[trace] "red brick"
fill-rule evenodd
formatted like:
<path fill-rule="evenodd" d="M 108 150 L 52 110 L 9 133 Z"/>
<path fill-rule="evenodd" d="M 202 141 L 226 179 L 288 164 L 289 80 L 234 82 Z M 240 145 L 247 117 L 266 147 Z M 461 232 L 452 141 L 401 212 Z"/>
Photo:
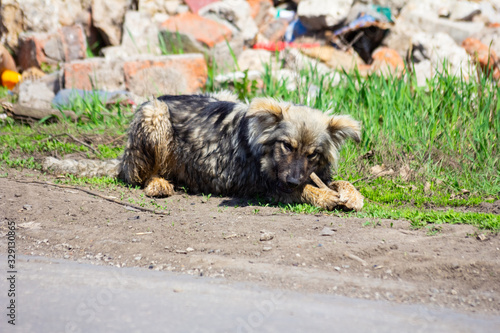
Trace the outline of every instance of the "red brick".
<path fill-rule="evenodd" d="M 72 61 L 86 58 L 86 48 L 87 50 L 86 38 L 83 27 L 79 25 L 70 26 L 62 27 L 59 32 L 61 38 L 65 61 L 68 62 Z"/>
<path fill-rule="evenodd" d="M 198 13 L 199 9 L 200 9 L 209 4 L 219 1 L 220 0 L 184 0 L 184 1 L 188 6 L 193 13 Z"/>
<path fill-rule="evenodd" d="M 126 89 L 140 96 L 149 96 L 154 95 L 192 93 L 199 91 L 205 85 L 207 78 L 207 67 L 203 55 L 199 54 L 186 54 L 182 55 L 156 56 L 141 57 L 134 60 L 126 61 L 123 66 L 124 70 Z"/>
<path fill-rule="evenodd" d="M 404 61 L 397 51 L 386 47 L 380 47 L 373 52 L 372 57 L 374 61 L 371 66 L 373 71 L 382 74 L 387 74 L 388 71 L 393 74 L 400 74 L 404 72 L 405 66 Z"/>
<path fill-rule="evenodd" d="M 40 67 L 41 63 L 47 62 L 43 49 L 46 42 L 50 35 L 46 33 L 24 33 L 19 36 L 19 41 L 18 58 L 17 60 L 18 64 L 23 70 L 32 67 Z"/>
<path fill-rule="evenodd" d="M 466 38 L 462 43 L 462 45 L 470 56 L 477 61 L 484 70 L 491 69 L 495 68 L 498 63 L 499 59 L 495 52 L 489 48 L 486 44 L 482 43 L 480 40 L 473 38 Z"/>
<path fill-rule="evenodd" d="M 83 28 L 77 25 L 77 26 L 62 27 L 57 33 L 24 33 L 19 36 L 18 63 L 23 70 L 32 67 L 36 67 L 40 68 L 42 63 L 55 64 L 65 61 L 70 61 L 80 59 L 84 59 L 86 55 L 86 41 Z"/>
<path fill-rule="evenodd" d="M 123 66 L 123 62 L 115 61 L 107 61 L 103 58 L 91 58 L 86 60 L 74 61 L 69 63 L 65 63 L 63 67 L 64 73 L 64 84 L 65 88 L 71 88 L 87 90 L 99 89 L 111 91 L 116 90 L 121 90 L 125 88 L 124 81 Z"/>
<path fill-rule="evenodd" d="M 230 29 L 219 23 L 214 21 L 189 12 L 186 12 L 170 18 L 160 25 L 166 29 L 173 32 L 178 31 L 183 34 L 191 34 L 195 39 L 209 47 L 213 47 L 214 45 L 227 39 L 227 40 L 231 39 L 232 34 Z"/>

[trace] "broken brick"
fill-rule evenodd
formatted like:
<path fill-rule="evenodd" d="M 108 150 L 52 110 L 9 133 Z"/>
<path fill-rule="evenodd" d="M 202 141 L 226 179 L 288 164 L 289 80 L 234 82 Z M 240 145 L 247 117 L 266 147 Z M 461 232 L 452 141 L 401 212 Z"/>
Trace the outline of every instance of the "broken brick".
<path fill-rule="evenodd" d="M 190 34 L 198 41 L 210 47 L 211 47 L 220 42 L 231 39 L 232 34 L 230 29 L 223 25 L 210 19 L 202 17 L 199 15 L 188 12 L 186 12 L 170 18 L 162 23 L 161 27 L 173 32 L 177 31 L 182 34 Z"/>

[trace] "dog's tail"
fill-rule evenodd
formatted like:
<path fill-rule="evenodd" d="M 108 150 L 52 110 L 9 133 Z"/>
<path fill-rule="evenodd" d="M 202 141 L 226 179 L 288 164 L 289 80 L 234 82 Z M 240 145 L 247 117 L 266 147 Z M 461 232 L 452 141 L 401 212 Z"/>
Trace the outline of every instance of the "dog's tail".
<path fill-rule="evenodd" d="M 120 160 L 116 159 L 103 161 L 97 160 L 81 159 L 83 160 L 65 159 L 61 160 L 53 157 L 46 157 L 42 164 L 42 170 L 49 173 L 59 175 L 71 174 L 83 177 L 98 177 L 107 176 L 115 178 L 118 176 Z"/>

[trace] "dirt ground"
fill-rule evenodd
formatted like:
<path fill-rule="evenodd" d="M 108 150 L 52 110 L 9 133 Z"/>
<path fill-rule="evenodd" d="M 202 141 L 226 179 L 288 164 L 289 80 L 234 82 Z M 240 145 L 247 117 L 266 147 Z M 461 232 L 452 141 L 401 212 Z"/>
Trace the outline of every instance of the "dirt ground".
<path fill-rule="evenodd" d="M 168 216 L 135 210 L 74 189 L 25 182 L 35 180 L 52 182 L 55 178 L 32 171 L 9 170 L 7 178 L 0 178 L 0 232 L 5 235 L 8 221 L 15 221 L 17 228 L 17 254 L 37 255 L 97 264 L 124 267 L 137 266 L 146 269 L 175 271 L 193 275 L 226 279 L 230 281 L 253 281 L 267 286 L 303 291 L 344 295 L 351 297 L 386 300 L 401 303 L 422 303 L 468 312 L 495 315 L 500 315 L 500 237 L 467 225 L 441 225 L 432 233 L 428 229 L 412 230 L 408 221 L 344 218 L 323 214 L 313 215 L 284 213 L 279 208 L 250 205 L 243 199 L 198 196 L 179 193 L 170 198 L 157 200 L 158 204 L 167 206 Z M 140 200 L 141 190 L 107 190 L 98 193 L 126 202 L 130 196 Z M 0 238 L 1 251 L 6 250 L 6 238 Z"/>

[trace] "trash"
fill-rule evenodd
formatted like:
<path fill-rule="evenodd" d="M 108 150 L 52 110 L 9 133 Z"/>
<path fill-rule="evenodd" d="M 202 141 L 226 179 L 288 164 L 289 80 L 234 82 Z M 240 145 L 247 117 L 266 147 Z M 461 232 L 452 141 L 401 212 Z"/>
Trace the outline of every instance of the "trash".
<path fill-rule="evenodd" d="M 294 20 L 296 14 L 295 11 L 283 9 L 277 9 L 276 12 L 275 17 L 278 18 L 284 19 L 289 22 L 293 22 L 291 21 Z"/>
<path fill-rule="evenodd" d="M 351 47 L 358 53 L 365 63 L 370 64 L 373 62 L 372 53 L 381 43 L 389 30 L 393 25 L 390 9 L 386 7 L 376 6 L 371 6 L 357 5 L 352 8 L 351 13 L 355 13 L 355 15 L 349 15 L 348 20 L 353 17 L 349 24 L 333 32 L 332 43 L 342 49 L 347 49 Z"/>
<path fill-rule="evenodd" d="M 277 42 L 275 43 L 258 43 L 254 44 L 253 48 L 256 49 L 262 49 L 270 51 L 282 51 L 286 48 L 297 48 L 301 49 L 306 48 L 315 48 L 320 46 L 320 43 L 295 43 L 281 42 Z"/>
<path fill-rule="evenodd" d="M 291 22 L 290 23 L 287 28 L 285 34 L 285 41 L 288 42 L 292 42 L 298 37 L 300 37 L 306 34 L 308 30 L 302 23 L 299 19 L 296 19 Z"/>
<path fill-rule="evenodd" d="M 18 73 L 14 71 L 9 70 L 5 70 L 1 75 L 2 86 L 6 87 L 10 90 L 12 90 L 21 80 L 21 74 Z"/>

